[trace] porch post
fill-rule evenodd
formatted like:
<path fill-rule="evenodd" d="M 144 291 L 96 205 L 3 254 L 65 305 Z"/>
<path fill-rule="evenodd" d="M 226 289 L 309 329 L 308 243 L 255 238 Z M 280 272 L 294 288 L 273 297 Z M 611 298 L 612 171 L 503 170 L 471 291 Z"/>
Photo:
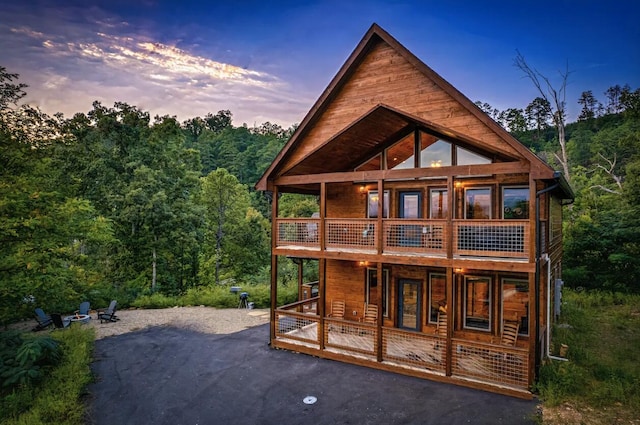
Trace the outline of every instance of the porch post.
<path fill-rule="evenodd" d="M 452 376 L 452 341 L 454 324 L 455 302 L 453 295 L 454 294 L 455 276 L 453 268 L 449 267 L 446 272 L 446 280 L 447 318 L 446 353 L 445 372 L 446 376 Z"/>
<path fill-rule="evenodd" d="M 378 199 L 377 235 L 376 239 L 377 249 L 377 254 L 379 255 L 383 253 L 384 247 L 383 224 L 384 210 L 384 182 L 382 179 L 377 181 Z M 377 281 L 381 283 L 381 280 Z"/>
<path fill-rule="evenodd" d="M 276 338 L 276 319 L 277 297 L 277 281 L 278 273 L 277 275 L 278 261 L 277 256 L 275 253 L 277 236 L 278 198 L 278 187 L 274 185 L 272 195 L 272 212 L 271 217 L 272 221 L 271 256 L 271 291 L 270 295 L 271 299 L 270 314 L 270 341 L 273 342 Z"/>
<path fill-rule="evenodd" d="M 383 350 L 382 349 L 383 337 L 382 333 L 383 317 L 383 297 L 382 297 L 384 288 L 383 273 L 383 263 L 379 262 L 377 264 L 377 281 L 378 283 L 377 298 L 376 302 L 378 307 L 377 320 L 376 318 L 377 329 L 376 336 L 377 334 L 376 351 L 377 361 L 381 363 L 383 359 L 382 354 Z"/>
<path fill-rule="evenodd" d="M 448 210 L 445 234 L 444 239 L 446 246 L 445 246 L 447 258 L 453 258 L 453 242 L 458 239 L 453 236 L 453 219 L 455 216 L 455 198 L 453 176 L 447 176 L 447 191 L 448 195 L 447 204 Z"/>
<path fill-rule="evenodd" d="M 319 214 L 320 218 L 319 233 L 319 239 L 321 255 L 318 266 L 319 268 L 319 285 L 318 283 L 320 299 L 318 301 L 318 314 L 320 318 L 318 325 L 318 340 L 320 349 L 322 352 L 325 348 L 324 334 L 326 303 L 326 259 L 323 254 L 325 250 L 325 226 L 326 204 L 326 182 L 320 182 L 320 197 Z"/>

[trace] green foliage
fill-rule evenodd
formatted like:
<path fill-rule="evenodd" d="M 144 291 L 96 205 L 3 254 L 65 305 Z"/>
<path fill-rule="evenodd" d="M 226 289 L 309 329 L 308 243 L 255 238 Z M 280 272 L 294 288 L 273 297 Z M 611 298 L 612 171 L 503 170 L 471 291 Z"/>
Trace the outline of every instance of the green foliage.
<path fill-rule="evenodd" d="M 61 351 L 57 342 L 49 336 L 31 336 L 13 332 L 0 333 L 0 385 L 10 390 L 22 385 L 31 385 L 41 380 L 49 369 L 57 364 L 61 357 Z"/>
<path fill-rule="evenodd" d="M 145 295 L 138 298 L 131 304 L 135 307 L 142 308 L 169 308 L 179 306 L 203 306 L 219 308 L 236 308 L 239 302 L 238 294 L 230 292 L 230 286 L 224 285 L 217 285 L 213 286 L 191 288 L 182 295 L 177 297 L 169 297 L 159 293 L 151 295 Z M 249 301 L 254 303 L 255 308 L 269 308 L 270 304 L 270 293 L 271 289 L 269 284 L 248 284 L 240 287 L 249 294 Z M 278 305 L 282 305 L 294 302 L 297 298 L 297 286 L 293 285 L 284 286 L 278 285 Z"/>
<path fill-rule="evenodd" d="M 640 296 L 601 291 L 591 291 L 577 292 L 566 290 L 563 297 L 563 308 L 561 321 L 571 326 L 555 327 L 553 338 L 556 348 L 561 344 L 569 345 L 568 362 L 551 361 L 541 368 L 539 381 L 536 388 L 545 404 L 555 405 L 569 401 L 585 404 L 599 408 L 617 405 L 632 412 L 640 410 L 640 370 L 637 366 L 639 360 L 640 344 Z"/>
<path fill-rule="evenodd" d="M 84 424 L 84 405 L 81 399 L 87 385 L 91 379 L 90 363 L 95 335 L 93 330 L 73 325 L 62 332 L 54 332 L 49 336 L 31 337 L 27 335 L 20 337 L 30 341 L 47 340 L 46 344 L 30 342 L 30 348 L 24 350 L 24 358 L 34 359 L 38 357 L 35 353 L 41 353 L 40 357 L 50 359 L 51 355 L 50 347 L 55 346 L 60 354 L 54 356 L 55 366 L 50 367 L 39 382 L 30 381 L 16 387 L 3 389 L 0 399 L 0 421 L 4 424 Z"/>

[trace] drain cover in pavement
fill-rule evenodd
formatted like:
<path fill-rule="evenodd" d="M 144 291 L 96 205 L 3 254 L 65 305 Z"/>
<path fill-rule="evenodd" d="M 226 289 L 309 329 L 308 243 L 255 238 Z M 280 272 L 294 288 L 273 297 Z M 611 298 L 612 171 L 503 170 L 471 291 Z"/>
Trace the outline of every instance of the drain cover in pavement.
<path fill-rule="evenodd" d="M 308 396 L 303 399 L 303 402 L 308 405 L 316 403 L 317 399 L 316 397 L 312 396 Z"/>

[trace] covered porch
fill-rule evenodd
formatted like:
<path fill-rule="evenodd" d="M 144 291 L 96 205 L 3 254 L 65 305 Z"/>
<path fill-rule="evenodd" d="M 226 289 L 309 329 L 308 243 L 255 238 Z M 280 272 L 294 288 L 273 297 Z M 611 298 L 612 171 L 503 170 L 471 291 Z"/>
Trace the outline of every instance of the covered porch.
<path fill-rule="evenodd" d="M 320 304 L 320 296 L 276 308 L 274 315 L 275 337 L 272 341 L 272 345 L 309 354 L 430 379 L 453 382 L 467 386 L 485 389 L 490 386 L 493 391 L 530 399 L 529 384 L 529 351 L 525 348 L 440 335 L 435 333 L 415 332 L 388 326 L 358 322 L 353 320 L 338 319 L 320 315 L 315 307 Z"/>

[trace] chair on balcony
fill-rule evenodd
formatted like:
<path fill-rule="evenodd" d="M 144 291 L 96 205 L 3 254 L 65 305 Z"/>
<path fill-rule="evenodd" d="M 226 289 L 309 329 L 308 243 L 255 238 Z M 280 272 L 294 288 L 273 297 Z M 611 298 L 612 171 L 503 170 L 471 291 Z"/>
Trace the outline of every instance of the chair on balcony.
<path fill-rule="evenodd" d="M 378 307 L 376 304 L 366 303 L 364 305 L 364 315 L 361 319 L 361 322 L 374 325 L 377 324 L 378 314 Z"/>
<path fill-rule="evenodd" d="M 345 315 L 345 301 L 343 300 L 333 300 L 331 303 L 331 310 L 327 317 L 335 318 L 340 319 L 344 319 Z"/>
<path fill-rule="evenodd" d="M 505 321 L 503 324 L 501 337 L 500 344 L 505 345 L 511 346 L 515 346 L 517 341 L 519 330 L 520 325 L 518 321 Z"/>
<path fill-rule="evenodd" d="M 435 330 L 436 335 L 445 338 L 447 337 L 447 315 L 445 311 L 440 310 L 437 317 L 436 332 Z M 435 341 L 434 347 L 436 350 L 439 349 L 439 341 Z"/>

